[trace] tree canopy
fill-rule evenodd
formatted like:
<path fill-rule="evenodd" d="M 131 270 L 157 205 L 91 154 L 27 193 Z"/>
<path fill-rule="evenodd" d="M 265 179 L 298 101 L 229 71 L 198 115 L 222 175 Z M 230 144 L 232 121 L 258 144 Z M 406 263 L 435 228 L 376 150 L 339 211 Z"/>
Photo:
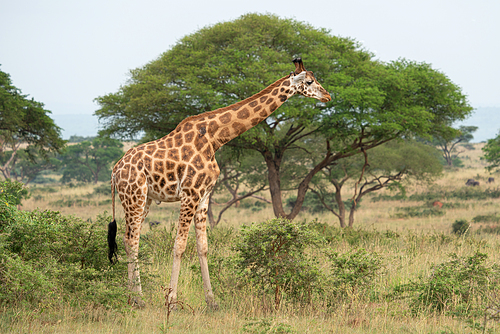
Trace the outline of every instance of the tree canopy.
<path fill-rule="evenodd" d="M 36 151 L 39 155 L 44 156 L 49 152 L 59 151 L 64 146 L 64 142 L 61 137 L 61 130 L 49 116 L 50 112 L 44 108 L 43 103 L 35 101 L 34 99 L 22 94 L 20 89 L 13 85 L 9 74 L 0 70 L 0 160 L 3 160 L 0 169 L 6 178 L 10 178 L 11 165 L 16 155 L 22 144 L 26 144 L 36 150 L 25 150 L 28 154 Z"/>
<path fill-rule="evenodd" d="M 186 117 L 229 105 L 258 92 L 293 69 L 290 61 L 299 55 L 303 58 L 306 68 L 313 71 L 317 79 L 332 96 L 332 101 L 326 104 L 300 96 L 291 98 L 263 122 L 226 144 L 234 150 L 253 150 L 261 155 L 268 168 L 267 177 L 275 215 L 293 219 L 298 213 L 312 177 L 322 169 L 338 160 L 370 149 L 396 138 L 418 136 L 429 136 L 449 131 L 454 121 L 464 119 L 472 110 L 461 90 L 444 75 L 427 64 L 400 59 L 389 63 L 379 62 L 355 40 L 331 35 L 329 31 L 315 28 L 308 24 L 271 15 L 247 14 L 233 21 L 215 24 L 185 37 L 155 60 L 140 68 L 131 70 L 129 81 L 116 92 L 96 98 L 100 108 L 95 112 L 105 127 L 100 133 L 121 137 L 132 137 L 145 133 L 143 140 L 156 139 L 170 132 Z M 307 143 L 314 138 L 323 142 L 320 151 L 311 153 L 308 159 L 301 161 L 302 173 L 295 174 L 297 198 L 296 206 L 287 215 L 282 204 L 283 163 L 286 157 L 308 149 Z"/>

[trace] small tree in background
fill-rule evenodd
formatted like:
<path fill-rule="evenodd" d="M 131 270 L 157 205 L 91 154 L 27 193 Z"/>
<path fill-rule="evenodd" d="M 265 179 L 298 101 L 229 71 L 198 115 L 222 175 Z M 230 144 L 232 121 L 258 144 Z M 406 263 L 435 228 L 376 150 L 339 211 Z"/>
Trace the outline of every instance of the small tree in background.
<path fill-rule="evenodd" d="M 459 129 L 453 129 L 451 128 L 447 131 L 433 137 L 432 144 L 442 151 L 442 155 L 448 167 L 456 166 L 457 164 L 458 155 L 466 151 L 458 151 L 458 144 L 469 143 L 473 138 L 472 132 L 473 134 L 479 128 L 476 126 L 459 126 Z"/>
<path fill-rule="evenodd" d="M 117 161 L 123 154 L 123 145 L 119 140 L 102 137 L 97 137 L 90 141 L 85 141 L 75 145 L 71 145 L 67 147 L 62 155 L 63 172 L 63 176 L 61 180 L 64 183 L 73 180 L 84 182 L 90 182 L 97 183 L 98 181 L 107 180 L 111 172 L 110 167 L 111 163 Z"/>
<path fill-rule="evenodd" d="M 341 227 L 352 227 L 354 223 L 354 215 L 358 204 L 364 195 L 391 186 L 396 185 L 403 187 L 402 181 L 419 181 L 426 182 L 431 180 L 442 173 L 442 166 L 439 161 L 438 152 L 433 147 L 412 141 L 393 141 L 364 152 L 362 156 L 356 156 L 342 159 L 326 167 L 313 183 L 310 188 L 328 210 L 338 217 Z M 354 181 L 352 196 L 348 207 L 349 213 L 348 224 L 346 224 L 346 205 L 341 193 L 343 187 L 348 180 Z M 331 185 L 333 185 L 333 193 Z"/>

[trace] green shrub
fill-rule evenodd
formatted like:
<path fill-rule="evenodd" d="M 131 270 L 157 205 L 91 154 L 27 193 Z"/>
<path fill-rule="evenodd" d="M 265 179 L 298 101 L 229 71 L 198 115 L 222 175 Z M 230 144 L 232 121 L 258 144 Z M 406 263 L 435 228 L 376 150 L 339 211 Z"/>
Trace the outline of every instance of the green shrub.
<path fill-rule="evenodd" d="M 455 221 L 452 225 L 452 232 L 457 235 L 464 235 L 469 231 L 470 225 L 465 219 L 458 219 L 460 220 L 455 220 Z"/>
<path fill-rule="evenodd" d="M 500 288 L 500 267 L 496 265 L 486 266 L 487 255 L 479 251 L 468 257 L 460 257 L 455 254 L 450 254 L 451 260 L 441 264 L 433 266 L 431 276 L 421 276 L 415 281 L 397 286 L 394 290 L 397 295 L 405 295 L 410 298 L 412 312 L 417 313 L 423 311 L 438 311 L 460 316 L 476 315 L 482 315 L 487 305 L 489 292 L 496 291 Z"/>
<path fill-rule="evenodd" d="M 295 301 L 308 302 L 319 287 L 320 273 L 316 262 L 308 253 L 309 246 L 320 241 L 319 237 L 307 222 L 290 221 L 280 218 L 276 218 L 260 223 L 254 223 L 249 226 L 242 226 L 240 238 L 235 246 L 238 256 L 236 262 L 236 266 L 241 276 L 265 290 L 274 294 L 275 308 L 278 309 L 283 294 Z"/>
<path fill-rule="evenodd" d="M 37 305 L 41 303 L 45 305 L 58 304 L 64 301 L 76 305 L 97 304 L 112 308 L 120 308 L 126 305 L 126 263 L 119 263 L 111 267 L 107 259 L 107 224 L 111 217 L 98 216 L 95 222 L 85 222 L 81 219 L 69 216 L 63 216 L 57 212 L 49 211 L 24 212 L 16 210 L 12 212 L 11 220 L 2 235 L 0 251 L 0 281 L 3 287 L 0 296 L 0 305 L 25 304 Z"/>
<path fill-rule="evenodd" d="M 333 289 L 332 293 L 335 298 L 345 298 L 351 296 L 360 296 L 366 293 L 372 286 L 377 275 L 380 271 L 382 267 L 382 261 L 379 255 L 375 253 L 368 253 L 365 249 L 361 248 L 342 254 L 334 252 L 329 255 L 329 259 L 331 264 L 331 270 L 329 276 L 330 281 L 328 285 Z"/>
<path fill-rule="evenodd" d="M 500 222 L 500 217 L 495 214 L 491 214 L 487 215 L 479 215 L 475 216 L 472 220 L 472 222 L 477 223 L 483 222 L 488 223 L 496 223 Z"/>

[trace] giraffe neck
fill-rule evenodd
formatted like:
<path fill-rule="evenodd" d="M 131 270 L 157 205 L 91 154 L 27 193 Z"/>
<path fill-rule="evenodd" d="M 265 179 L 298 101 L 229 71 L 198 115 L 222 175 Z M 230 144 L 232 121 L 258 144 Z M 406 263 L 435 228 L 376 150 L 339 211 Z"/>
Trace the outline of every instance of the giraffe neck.
<path fill-rule="evenodd" d="M 198 115 L 190 117 L 180 123 L 177 129 L 186 131 L 188 129 L 194 128 L 200 137 L 205 137 L 212 147 L 214 152 L 229 141 L 235 138 L 264 120 L 279 107 L 290 97 L 295 94 L 296 90 L 291 85 L 291 80 L 289 76 L 285 76 L 267 87 L 260 92 L 244 100 L 229 106 L 211 111 Z"/>

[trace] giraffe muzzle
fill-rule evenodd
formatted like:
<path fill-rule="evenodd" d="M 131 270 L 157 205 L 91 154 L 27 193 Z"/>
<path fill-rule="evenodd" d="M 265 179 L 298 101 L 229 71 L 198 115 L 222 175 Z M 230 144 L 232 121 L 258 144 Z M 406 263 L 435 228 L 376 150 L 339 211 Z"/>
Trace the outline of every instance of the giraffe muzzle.
<path fill-rule="evenodd" d="M 323 96 L 320 101 L 323 102 L 327 102 L 331 101 L 331 97 L 329 93 L 326 92 Z"/>

